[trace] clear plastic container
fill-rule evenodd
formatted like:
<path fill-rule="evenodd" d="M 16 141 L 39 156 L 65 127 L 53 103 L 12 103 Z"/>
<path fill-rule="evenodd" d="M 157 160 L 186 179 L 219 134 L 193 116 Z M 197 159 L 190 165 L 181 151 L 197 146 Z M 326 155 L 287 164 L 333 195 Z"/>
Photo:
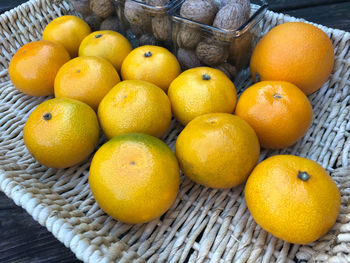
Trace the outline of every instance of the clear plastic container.
<path fill-rule="evenodd" d="M 248 67 L 252 51 L 258 41 L 261 37 L 262 25 L 262 19 L 267 9 L 267 2 L 264 0 L 260 0 L 251 2 L 251 9 L 249 17 L 242 25 L 235 29 L 229 30 L 221 29 L 217 27 L 197 22 L 180 16 L 180 10 L 184 1 L 179 2 L 169 11 L 173 24 L 173 37 L 174 51 L 181 65 L 183 70 L 190 68 L 201 66 L 208 66 L 217 68 L 221 70 L 233 80 L 235 80 L 236 76 Z"/>
<path fill-rule="evenodd" d="M 134 47 L 142 45 L 158 45 L 163 46 L 173 51 L 172 34 L 172 22 L 171 18 L 168 14 L 169 10 L 178 5 L 182 1 L 178 0 L 169 1 L 165 0 L 147 0 L 143 1 L 131 0 L 115 0 L 117 7 L 117 15 L 124 29 L 126 37 L 131 41 Z"/>
<path fill-rule="evenodd" d="M 127 37 L 134 48 L 141 45 L 157 45 L 166 47 L 176 55 L 183 70 L 200 66 L 208 66 L 218 68 L 234 80 L 238 74 L 248 67 L 251 53 L 261 35 L 262 19 L 267 9 L 267 0 L 251 0 L 250 13 L 236 29 L 226 30 L 210 25 L 197 22 L 180 16 L 180 8 L 186 0 L 70 0 L 71 4 L 83 17 L 93 30 L 113 30 L 121 33 Z M 208 0 L 218 6 L 228 0 Z M 220 11 L 219 7 L 216 12 Z"/>

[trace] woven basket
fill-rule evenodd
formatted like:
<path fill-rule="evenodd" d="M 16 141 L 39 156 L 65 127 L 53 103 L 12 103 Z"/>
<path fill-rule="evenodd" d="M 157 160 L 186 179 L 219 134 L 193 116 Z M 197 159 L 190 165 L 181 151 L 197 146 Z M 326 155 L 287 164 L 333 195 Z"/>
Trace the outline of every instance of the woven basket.
<path fill-rule="evenodd" d="M 14 89 L 9 80 L 7 69 L 10 59 L 17 49 L 27 42 L 40 39 L 42 31 L 47 23 L 54 18 L 66 14 L 74 13 L 70 5 L 62 0 L 32 0 L 0 16 L 0 189 L 21 206 L 56 237 L 74 252 L 78 258 L 86 262 L 166 262 L 292 262 L 297 258 L 311 261 L 350 262 L 350 209 L 349 205 L 350 187 L 349 151 L 350 147 L 349 131 L 350 127 L 350 34 L 339 30 L 335 30 L 320 26 L 331 38 L 335 49 L 335 65 L 333 74 L 321 90 L 310 96 L 315 116 L 312 126 L 304 137 L 294 146 L 279 152 L 262 151 L 261 158 L 278 153 L 288 153 L 310 158 L 318 162 L 330 172 L 340 189 L 342 196 L 342 208 L 336 224 L 328 234 L 315 243 L 303 246 L 286 243 L 266 233 L 254 222 L 247 208 L 243 195 L 243 185 L 229 190 L 219 190 L 206 188 L 194 183 L 182 176 L 180 191 L 174 204 L 164 216 L 147 224 L 137 225 L 128 225 L 115 221 L 100 210 L 90 192 L 88 182 L 89 161 L 79 166 L 63 170 L 49 169 L 36 162 L 27 151 L 22 141 L 22 128 L 29 114 L 36 106 L 47 98 L 36 98 L 27 96 Z M 264 33 L 277 24 L 297 19 L 268 11 L 262 26 Z M 173 147 L 180 127 L 173 121 L 170 131 L 164 139 L 169 146 Z M 243 88 L 251 84 L 251 80 L 246 76 Z"/>

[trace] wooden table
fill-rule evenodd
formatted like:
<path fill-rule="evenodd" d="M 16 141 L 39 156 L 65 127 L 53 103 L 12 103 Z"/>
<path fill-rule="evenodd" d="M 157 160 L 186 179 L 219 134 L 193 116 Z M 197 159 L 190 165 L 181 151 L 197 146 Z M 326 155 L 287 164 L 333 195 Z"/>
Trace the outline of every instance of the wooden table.
<path fill-rule="evenodd" d="M 31 218 L 22 208 L 18 207 L 0 191 L 0 263 L 29 262 L 33 263 L 46 262 L 80 262 L 69 249 L 53 237 L 53 235 Z M 301 17 L 307 20 L 322 24 L 328 27 L 342 29 L 346 31 L 350 31 L 350 1 L 332 0 L 268 0 L 270 6 L 269 9 L 274 11 L 281 12 L 297 17 Z M 1 0 L 0 5 L 0 13 L 10 9 L 26 0 Z"/>

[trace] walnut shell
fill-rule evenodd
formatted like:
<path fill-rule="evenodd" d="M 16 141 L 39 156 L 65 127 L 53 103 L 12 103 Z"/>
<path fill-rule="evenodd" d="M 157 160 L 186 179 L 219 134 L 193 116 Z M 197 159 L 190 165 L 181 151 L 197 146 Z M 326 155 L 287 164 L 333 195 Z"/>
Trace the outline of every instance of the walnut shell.
<path fill-rule="evenodd" d="M 230 43 L 229 52 L 229 61 L 231 61 L 235 66 L 238 70 L 248 67 L 253 48 L 253 36 L 250 32 L 246 32 L 245 34 L 238 38 L 237 37 L 231 45 Z"/>
<path fill-rule="evenodd" d="M 108 18 L 107 18 L 102 22 L 100 26 L 100 30 L 110 30 L 115 31 L 121 33 L 123 33 L 122 26 L 118 18 L 119 17 L 113 16 Z"/>
<path fill-rule="evenodd" d="M 195 51 L 191 50 L 184 49 L 180 48 L 177 52 L 177 58 L 181 66 L 182 70 L 186 70 L 187 69 L 201 66 L 201 63 L 197 57 Z"/>
<path fill-rule="evenodd" d="M 201 37 L 201 33 L 199 29 L 193 28 L 188 26 L 182 25 L 179 29 L 176 36 L 176 41 L 178 46 L 184 48 L 191 49 L 195 48 L 200 41 Z"/>
<path fill-rule="evenodd" d="M 241 5 L 235 4 L 227 4 L 219 10 L 215 17 L 213 24 L 213 26 L 217 27 L 221 29 L 231 30 L 239 28 L 245 21 L 245 19 L 242 15 L 242 11 L 243 9 Z"/>
<path fill-rule="evenodd" d="M 218 9 L 220 9 L 226 5 L 229 4 L 236 4 L 241 5 L 243 9 L 242 10 L 243 14 L 241 15 L 246 19 L 244 20 L 248 20 L 251 11 L 250 0 L 222 0 L 220 1 L 219 2 Z"/>
<path fill-rule="evenodd" d="M 92 12 L 90 8 L 90 0 L 72 0 L 70 1 L 74 9 L 78 12 L 84 17 L 85 17 L 91 14 Z"/>
<path fill-rule="evenodd" d="M 158 42 L 155 37 L 151 34 L 149 33 L 145 33 L 147 34 L 143 34 L 140 38 L 139 40 L 139 44 L 140 46 L 147 45 L 157 45 L 158 43 Z"/>
<path fill-rule="evenodd" d="M 243 9 L 243 17 L 246 19 L 244 20 L 248 20 L 250 16 L 251 9 L 250 0 L 236 0 L 237 3 L 241 5 L 242 5 Z"/>
<path fill-rule="evenodd" d="M 99 30 L 100 26 L 102 22 L 102 18 L 98 16 L 94 13 L 90 14 L 89 16 L 85 17 L 85 21 L 90 27 L 92 31 L 96 31 Z"/>
<path fill-rule="evenodd" d="M 180 12 L 180 16 L 198 22 L 209 25 L 211 25 L 216 14 L 217 10 L 215 6 L 211 0 L 185 0 L 181 7 Z"/>
<path fill-rule="evenodd" d="M 201 41 L 197 46 L 196 51 L 197 56 L 201 62 L 208 65 L 213 66 L 220 64 L 225 62 L 225 61 L 228 57 L 228 51 L 226 45 L 217 41 L 211 40 Z"/>
<path fill-rule="evenodd" d="M 220 70 L 227 75 L 230 79 L 234 79 L 237 73 L 236 67 L 232 65 L 229 63 L 225 63 L 215 66 L 215 68 Z"/>
<path fill-rule="evenodd" d="M 124 13 L 125 17 L 128 21 L 130 24 L 144 28 L 149 28 L 151 25 L 151 17 L 143 7 L 137 3 L 133 1 L 128 0 L 125 2 Z"/>
<path fill-rule="evenodd" d="M 162 41 L 170 41 L 172 37 L 172 25 L 170 19 L 168 15 L 158 15 L 153 18 L 152 19 L 152 28 L 154 36 L 158 39 Z"/>
<path fill-rule="evenodd" d="M 98 16 L 102 18 L 106 18 L 113 15 L 115 10 L 115 7 L 112 1 L 110 0 L 91 0 L 90 3 L 90 9 Z"/>
<path fill-rule="evenodd" d="M 245 18 L 242 16 L 243 12 L 242 11 L 243 9 L 241 5 L 235 4 L 227 4 L 218 11 L 220 12 L 217 13 L 213 23 L 213 26 L 221 29 L 228 30 L 233 30 L 237 29 L 245 22 Z M 231 41 L 233 36 L 229 34 L 220 32 L 214 31 L 214 34 L 217 39 L 223 41 Z"/>

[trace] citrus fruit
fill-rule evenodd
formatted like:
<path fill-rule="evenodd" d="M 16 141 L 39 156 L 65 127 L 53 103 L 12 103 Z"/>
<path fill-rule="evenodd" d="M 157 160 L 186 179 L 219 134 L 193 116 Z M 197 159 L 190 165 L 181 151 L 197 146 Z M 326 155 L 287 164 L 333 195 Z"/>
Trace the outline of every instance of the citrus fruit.
<path fill-rule="evenodd" d="M 139 80 L 127 80 L 119 83 L 103 98 L 98 109 L 98 117 L 102 128 L 107 137 L 111 138 L 117 135 L 134 132 L 140 133 L 144 133 L 158 137 L 162 137 L 168 129 L 171 121 L 171 107 L 169 99 L 163 90 L 151 83 Z"/>
<path fill-rule="evenodd" d="M 46 96 L 54 93 L 54 79 L 60 67 L 70 59 L 69 54 L 62 45 L 53 42 L 41 40 L 41 41 L 30 42 L 20 48 L 11 59 L 8 70 L 10 78 L 14 86 L 23 93 L 33 96 Z"/>
<path fill-rule="evenodd" d="M 63 45 L 69 53 L 72 58 L 76 57 L 78 54 L 78 50 L 81 42 L 87 35 L 91 33 L 91 30 L 88 24 L 80 18 L 72 15 L 66 15 L 55 18 L 44 28 L 42 39 L 47 40 L 59 43 Z"/>
<path fill-rule="evenodd" d="M 171 52 L 166 49 L 162 47 L 156 46 L 145 45 L 137 48 L 130 52 L 123 62 L 121 70 L 121 75 L 123 80 L 131 80 L 135 79 L 148 81 L 167 91 L 171 82 L 179 75 L 181 70 L 178 62 L 175 56 Z"/>
<path fill-rule="evenodd" d="M 78 57 L 71 60 L 62 66 L 58 72 L 55 80 L 54 87 L 55 97 L 66 97 L 75 99 L 86 103 L 95 110 L 97 110 L 99 103 L 112 87 L 116 85 L 120 80 L 118 73 L 112 65 L 107 60 L 97 57 Z"/>
<path fill-rule="evenodd" d="M 334 224 L 340 211 L 340 206 L 341 202 L 340 193 L 335 183 L 326 171 L 318 164 L 311 160 L 296 156 L 288 155 L 278 155 L 269 158 L 263 161 L 255 167 L 248 179 L 245 188 L 245 196 L 248 207 L 255 221 L 264 229 L 273 235 L 288 242 L 299 244 L 304 244 L 313 242 L 329 231 Z"/>
<path fill-rule="evenodd" d="M 242 93 L 238 101 L 235 113 L 250 124 L 256 132 L 262 147 L 273 149 L 281 149 L 290 146 L 296 142 L 306 133 L 312 122 L 313 114 L 311 105 L 308 99 L 304 93 L 294 85 L 290 83 L 281 81 L 262 81 L 251 86 Z"/>
<path fill-rule="evenodd" d="M 254 131 L 247 122 L 236 116 L 226 113 L 212 113 L 199 116 L 192 120 L 183 130 L 178 137 L 175 146 L 175 151 L 181 168 L 185 175 L 194 181 L 202 185 L 215 188 L 230 188 L 238 185 L 244 182 L 255 165 L 258 161 L 260 150 L 259 141 Z"/>
<path fill-rule="evenodd" d="M 310 24 L 299 22 L 289 22 L 275 27 L 264 36 L 258 43 L 252 54 L 250 66 L 252 76 L 255 81 L 266 80 L 274 80 L 287 81 L 293 83 L 307 95 L 312 93 L 321 88 L 321 87 L 329 77 L 333 68 L 334 62 L 334 50 L 331 42 L 328 36 L 320 29 Z"/>
<path fill-rule="evenodd" d="M 81 44 L 79 48 L 79 56 L 97 56 L 106 59 L 119 71 L 121 67 L 122 63 L 125 58 L 131 51 L 132 47 L 128 40 L 121 34 L 117 32 L 109 30 L 103 30 L 94 32 L 85 37 Z"/>
<path fill-rule="evenodd" d="M 150 221 L 160 216 L 168 210 L 174 201 L 178 192 L 180 179 L 179 168 L 175 155 L 165 143 L 154 137 L 144 134 L 124 134 L 113 138 L 102 146 L 96 153 L 92 161 L 89 174 L 89 184 L 96 201 L 105 212 L 114 218 L 122 222 L 129 223 L 142 223 Z"/>
<path fill-rule="evenodd" d="M 78 164 L 86 159 L 92 152 L 97 145 L 99 136 L 99 127 L 96 113 L 86 104 L 79 101 L 67 98 L 55 98 L 41 103 L 30 115 L 24 127 L 23 136 L 25 144 L 28 150 L 38 162 L 48 167 L 59 168 L 66 168 Z"/>
<path fill-rule="evenodd" d="M 168 93 L 169 98 L 171 102 L 173 113 L 177 120 L 179 121 L 184 125 L 196 117 L 203 114 L 219 112 L 232 113 L 235 108 L 237 96 L 236 90 L 234 85 L 228 77 L 222 72 L 220 70 L 207 67 L 199 67 L 183 71 L 171 84 Z"/>

